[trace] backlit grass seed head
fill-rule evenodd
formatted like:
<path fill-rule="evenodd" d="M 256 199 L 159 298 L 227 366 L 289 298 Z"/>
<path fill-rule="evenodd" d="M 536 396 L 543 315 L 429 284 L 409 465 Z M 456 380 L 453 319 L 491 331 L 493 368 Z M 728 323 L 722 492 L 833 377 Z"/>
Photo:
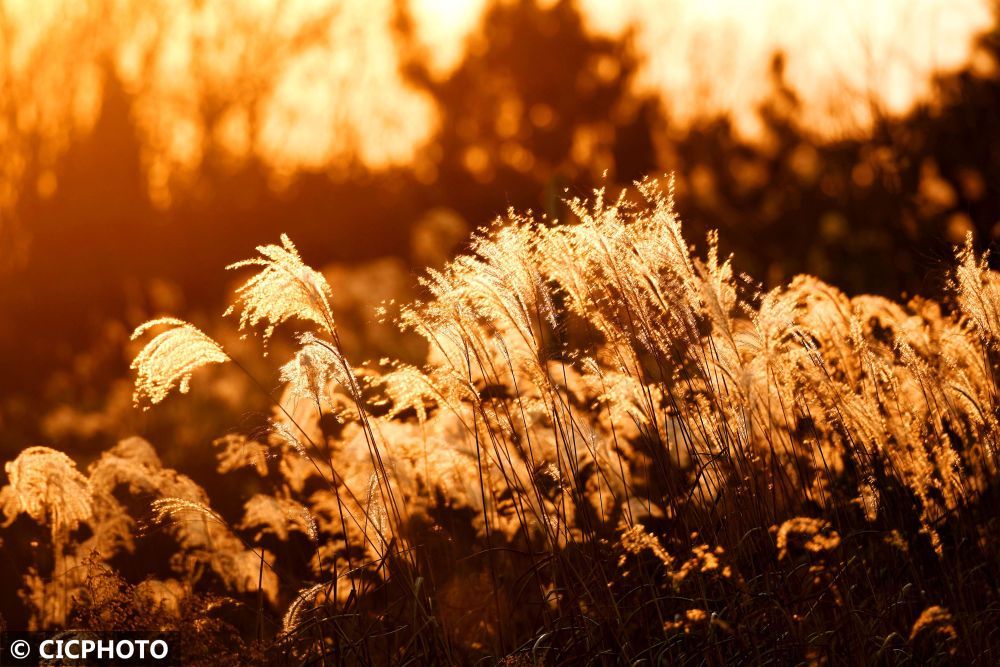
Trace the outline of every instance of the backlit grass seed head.
<path fill-rule="evenodd" d="M 94 512 L 89 482 L 70 458 L 61 452 L 42 446 L 35 446 L 23 450 L 16 459 L 6 464 L 5 469 L 10 481 L 0 494 L 2 509 L 10 523 L 18 513 L 24 512 L 37 522 L 50 525 L 54 540 L 59 535 L 65 535 L 83 522 L 91 518 Z"/>
<path fill-rule="evenodd" d="M 318 530 L 315 519 L 306 507 L 292 499 L 275 497 L 264 494 L 255 494 L 244 504 L 244 516 L 239 525 L 240 529 L 256 530 L 255 540 L 259 542 L 264 534 L 272 535 L 283 541 L 287 541 L 292 530 L 308 536 L 315 542 L 318 538 Z"/>
<path fill-rule="evenodd" d="M 964 245 L 956 251 L 957 264 L 950 285 L 962 312 L 975 326 L 981 337 L 996 346 L 1000 340 L 1000 281 L 995 273 L 988 269 L 988 256 L 977 258 L 974 251 L 971 232 L 966 238 Z"/>
<path fill-rule="evenodd" d="M 624 551 L 619 560 L 619 566 L 623 566 L 627 559 L 625 554 L 637 555 L 648 550 L 669 569 L 673 565 L 674 559 L 666 550 L 656 536 L 646 531 L 642 526 L 637 524 L 630 527 L 623 523 L 618 528 L 622 531 L 619 538 L 619 543 Z"/>
<path fill-rule="evenodd" d="M 381 497 L 380 479 L 377 473 L 373 472 L 370 477 L 365 509 L 366 519 L 370 527 L 368 531 L 371 542 L 380 556 L 384 553 L 388 543 L 387 538 L 389 526 L 387 513 Z"/>
<path fill-rule="evenodd" d="M 394 418 L 408 410 L 413 410 L 420 424 L 426 422 L 428 417 L 428 408 L 435 405 L 440 399 L 431 379 L 418 368 L 404 364 L 395 364 L 392 370 L 375 377 L 372 383 L 381 387 L 385 393 L 387 402 L 390 406 L 388 416 Z"/>
<path fill-rule="evenodd" d="M 229 358 L 218 343 L 189 323 L 173 318 L 159 318 L 145 323 L 136 328 L 131 338 L 135 340 L 153 328 L 163 326 L 172 327 L 158 334 L 145 345 L 132 361 L 131 369 L 137 372 L 133 397 L 135 404 L 149 406 L 160 402 L 176 387 L 182 393 L 188 393 L 193 372 L 199 368 L 209 364 L 226 362 Z"/>
<path fill-rule="evenodd" d="M 281 367 L 280 380 L 289 384 L 291 395 L 294 399 L 306 399 L 321 405 L 329 401 L 328 391 L 332 382 L 345 387 L 353 387 L 346 361 L 337 348 L 319 339 L 310 332 L 298 337 L 301 347 L 292 360 Z"/>
<path fill-rule="evenodd" d="M 467 285 L 469 301 L 479 313 L 494 321 L 500 321 L 511 326 L 530 344 L 536 344 L 534 330 L 538 319 L 545 320 L 553 329 L 557 326 L 553 304 L 547 287 L 533 258 L 536 239 L 533 225 L 523 224 L 503 227 L 495 231 L 492 236 L 480 236 L 475 239 L 472 249 L 478 258 L 465 256 L 455 261 L 452 266 Z"/>
<path fill-rule="evenodd" d="M 318 602 L 328 600 L 328 596 L 323 594 L 332 586 L 328 583 L 322 583 L 302 589 L 290 604 L 282 620 L 282 634 L 288 634 L 294 631 L 302 622 L 305 613 Z"/>
<path fill-rule="evenodd" d="M 935 605 L 925 608 L 912 627 L 910 635 L 910 642 L 928 645 L 949 654 L 954 654 L 955 650 L 954 645 L 958 638 L 958 634 L 955 628 L 953 616 L 947 609 L 940 606 Z"/>
<path fill-rule="evenodd" d="M 791 554 L 805 552 L 812 554 L 819 554 L 834 550 L 840 545 L 841 539 L 837 531 L 833 530 L 828 521 L 809 517 L 796 517 L 784 522 L 779 529 L 777 535 L 777 546 L 779 553 L 778 560 L 783 560 Z"/>
<path fill-rule="evenodd" d="M 241 330 L 252 329 L 260 325 L 264 326 L 262 338 L 267 341 L 277 326 L 291 319 L 298 319 L 314 323 L 333 336 L 333 316 L 330 304 L 331 290 L 323 275 L 303 263 L 295 247 L 287 236 L 282 234 L 280 246 L 272 244 L 256 247 L 261 256 L 232 264 L 226 268 L 235 269 L 251 266 L 263 268 L 236 290 L 237 300 L 224 314 L 239 313 Z"/>
<path fill-rule="evenodd" d="M 282 422 L 277 420 L 272 420 L 271 425 L 271 432 L 275 435 L 279 442 L 283 442 L 289 445 L 299 454 L 303 457 L 309 458 L 309 454 L 305 445 L 289 426 Z M 297 426 L 295 429 L 301 431 Z"/>
<path fill-rule="evenodd" d="M 732 632 L 731 625 L 719 618 L 717 614 L 708 612 L 700 608 L 693 608 L 685 611 L 683 615 L 677 614 L 673 621 L 664 622 L 664 630 L 668 633 L 682 632 L 687 635 L 706 630 L 713 626 L 725 632 Z"/>
<path fill-rule="evenodd" d="M 159 523 L 168 523 L 174 521 L 180 521 L 186 516 L 197 515 L 226 526 L 225 520 L 216 512 L 209 507 L 199 502 L 173 497 L 168 497 L 155 500 L 151 506 L 155 521 Z"/>

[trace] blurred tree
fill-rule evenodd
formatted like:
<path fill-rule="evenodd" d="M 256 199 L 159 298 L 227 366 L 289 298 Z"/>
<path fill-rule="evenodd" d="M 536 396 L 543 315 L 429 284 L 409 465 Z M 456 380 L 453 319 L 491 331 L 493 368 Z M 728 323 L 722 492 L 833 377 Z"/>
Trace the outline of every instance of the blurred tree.
<path fill-rule="evenodd" d="M 451 251 L 462 225 L 484 224 L 511 206 L 564 215 L 561 199 L 603 184 L 621 187 L 644 175 L 676 171 L 678 202 L 692 239 L 719 227 L 724 248 L 735 251 L 741 268 L 773 285 L 799 272 L 812 272 L 852 292 L 932 291 L 950 261 L 950 245 L 972 228 L 981 246 L 995 239 L 1000 215 L 1000 129 L 995 111 L 1000 105 L 1000 39 L 995 31 L 983 39 L 977 54 L 963 71 L 937 78 L 935 99 L 902 118 L 881 115 L 868 135 L 827 142 L 802 124 L 799 99 L 786 82 L 781 55 L 775 56 L 769 100 L 759 111 L 763 130 L 754 141 L 741 137 L 728 117 L 705 117 L 692 126 L 671 122 L 667 102 L 638 92 L 633 80 L 642 61 L 629 40 L 593 36 L 572 2 L 493 1 L 454 68 L 434 68 L 407 0 L 393 0 L 371 16 L 326 8 L 292 22 L 285 1 L 266 4 L 266 15 L 240 14 L 242 3 L 142 3 L 106 22 L 107 0 L 93 0 L 47 20 L 52 27 L 29 52 L 31 65 L 13 69 L 11 44 L 21 27 L 0 7 L 0 138 L 6 152 L 0 170 L 0 235 L 16 229 L 33 242 L 30 254 L 0 280 L 0 421 L 11 449 L 41 437 L 32 415 L 53 402 L 101 401 L 109 380 L 125 373 L 125 357 L 108 345 L 99 362 L 79 363 L 98 340 L 107 340 L 107 320 L 134 324 L 164 307 L 164 293 L 183 299 L 188 312 L 218 307 L 231 278 L 222 267 L 287 231 L 310 264 L 362 261 L 385 255 L 441 259 L 425 242 L 436 237 Z M 310 135 L 264 136 L 263 129 L 283 90 L 316 87 L 320 109 L 296 109 L 316 123 L 317 154 L 295 162 L 283 148 L 310 142 Z M 373 144 L 357 128 L 366 116 L 359 102 L 387 92 L 396 91 L 374 122 Z M 361 73 L 345 67 L 372 54 L 390 58 Z M 300 57 L 323 76 L 296 79 Z M 76 368 L 73 378 L 52 381 L 54 370 Z M 62 107 L 90 110 L 79 124 Z M 2 236 L 4 259 L 13 255 L 12 239 Z M 128 43 L 127 57 L 114 54 L 116 40 Z M 388 24 L 392 39 L 383 41 L 379 22 Z M 440 227 L 411 234 L 430 219 Z M 435 118 L 409 112 L 433 108 Z"/>
<path fill-rule="evenodd" d="M 442 115 L 440 132 L 429 149 L 437 158 L 437 182 L 447 187 L 462 183 L 474 193 L 467 205 L 484 210 L 486 216 L 509 205 L 515 191 L 537 198 L 539 184 L 569 183 L 583 191 L 603 180 L 606 171 L 611 182 L 628 182 L 657 168 L 649 126 L 654 121 L 654 99 L 637 96 L 631 83 L 639 62 L 627 42 L 589 36 L 573 1 L 562 0 L 544 8 L 531 0 L 518 0 L 493 4 L 483 19 L 484 30 L 471 36 L 465 59 L 449 77 L 437 81 L 417 47 L 408 48 L 408 75 L 433 94 Z M 409 44 L 404 10 L 400 33 Z"/>
<path fill-rule="evenodd" d="M 1000 180 L 1000 127 L 995 110 L 1000 102 L 997 37 L 995 31 L 982 39 L 974 60 L 963 71 L 935 78 L 936 96 L 900 119 L 875 112 L 876 124 L 866 135 L 833 141 L 820 141 L 800 120 L 795 92 L 785 85 L 780 54 L 774 59 L 771 100 L 761 110 L 764 140 L 750 143 L 738 137 L 726 118 L 706 119 L 682 135 L 668 134 L 661 163 L 679 174 L 680 209 L 690 227 L 722 229 L 722 244 L 736 251 L 740 266 L 774 286 L 800 272 L 814 273 L 852 293 L 869 292 L 895 296 L 901 292 L 937 294 L 946 270 L 952 265 L 952 247 L 962 241 L 966 232 L 974 232 L 978 246 L 989 246 L 1000 234 Z"/>

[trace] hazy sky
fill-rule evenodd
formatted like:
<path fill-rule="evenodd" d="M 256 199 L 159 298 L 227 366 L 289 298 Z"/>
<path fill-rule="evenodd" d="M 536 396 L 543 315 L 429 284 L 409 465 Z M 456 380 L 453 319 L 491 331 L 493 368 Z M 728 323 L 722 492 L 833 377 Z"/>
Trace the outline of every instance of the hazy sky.
<path fill-rule="evenodd" d="M 405 164 L 433 134 L 438 120 L 433 100 L 403 79 L 391 30 L 392 0 L 89 0 L 0 0 L 7 27 L 0 35 L 9 63 L 3 72 L 8 98 L 16 108 L 13 129 L 0 117 L 0 143 L 20 134 L 47 136 L 53 157 L 75 132 L 87 130 L 100 108 L 104 83 L 98 65 L 109 57 L 134 102 L 135 121 L 144 140 L 146 169 L 154 198 L 167 199 L 169 178 L 198 166 L 208 135 L 237 159 L 251 151 L 264 157 L 279 175 L 354 159 L 372 166 Z M 794 0 L 578 0 L 589 29 L 598 34 L 619 35 L 630 29 L 644 61 L 637 86 L 658 92 L 680 125 L 704 112 L 730 111 L 742 131 L 752 135 L 756 128 L 755 106 L 768 94 L 768 65 L 776 49 L 787 53 L 787 79 L 801 93 L 807 122 L 820 133 L 837 134 L 863 128 L 873 103 L 886 112 L 901 112 L 927 93 L 931 72 L 958 67 L 969 59 L 973 37 L 992 23 L 988 3 L 982 0 L 835 0 L 827 2 Z M 443 77 L 461 60 L 468 36 L 480 27 L 486 0 L 410 0 L 419 37 L 434 72 Z M 212 128 L 202 122 L 206 106 L 217 112 Z"/>

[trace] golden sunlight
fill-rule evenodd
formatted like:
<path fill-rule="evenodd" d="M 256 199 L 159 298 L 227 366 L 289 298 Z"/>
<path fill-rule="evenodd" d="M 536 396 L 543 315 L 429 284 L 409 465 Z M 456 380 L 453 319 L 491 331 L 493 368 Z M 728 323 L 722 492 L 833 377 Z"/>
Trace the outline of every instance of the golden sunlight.
<path fill-rule="evenodd" d="M 0 0 L 0 568 L 0 665 L 78 646 L 82 662 L 147 646 L 156 663 L 192 665 L 488 665 L 530 667 L 581 664 L 1000 664 L 1000 529 L 1000 0 Z"/>
<path fill-rule="evenodd" d="M 684 125 L 708 114 L 731 113 L 739 129 L 752 135 L 761 129 L 757 109 L 771 94 L 768 84 L 772 57 L 777 52 L 784 54 L 786 80 L 800 98 L 805 124 L 825 135 L 851 134 L 868 127 L 875 114 L 900 114 L 929 95 L 932 75 L 964 65 L 973 54 L 973 37 L 990 28 L 992 17 L 989 3 L 982 0 L 839 0 L 831 2 L 712 0 L 698 2 L 637 0 L 609 3 L 598 0 L 580 0 L 593 30 L 616 36 L 633 29 L 637 46 L 646 59 L 638 85 L 662 95 L 674 118 Z"/>
<path fill-rule="evenodd" d="M 50 161 L 60 154 L 74 131 L 87 131 L 100 111 L 103 86 L 101 64 L 110 56 L 123 88 L 135 98 L 135 121 L 141 134 L 150 193 L 162 205 L 170 202 L 171 184 L 190 180 L 205 157 L 206 137 L 234 162 L 253 154 L 269 164 L 278 183 L 300 170 L 341 170 L 355 162 L 375 169 L 410 163 L 435 130 L 438 118 L 434 100 L 407 80 L 400 68 L 404 55 L 394 39 L 397 5 L 390 0 L 277 0 L 137 3 L 108 0 L 9 0 L 3 15 L 9 58 L 4 74 L 11 102 L 16 108 L 16 128 L 0 128 L 0 138 L 11 140 L 13 134 L 39 136 L 46 145 L 41 159 Z M 785 54 L 785 75 L 800 97 L 804 121 L 823 135 L 845 134 L 867 126 L 876 113 L 900 114 L 928 94 L 931 75 L 966 63 L 973 54 L 972 38 L 988 26 L 991 11 L 983 0 L 808 3 L 782 0 L 754 3 L 726 0 L 699 3 L 580 0 L 587 27 L 595 34 L 620 36 L 631 30 L 641 62 L 636 89 L 660 95 L 676 128 L 714 114 L 730 114 L 740 131 L 751 137 L 761 128 L 757 108 L 769 95 L 769 67 L 775 52 Z M 457 66 L 488 8 L 486 0 L 413 0 L 408 4 L 418 55 L 435 77 L 444 78 Z M 47 170 L 36 185 L 44 196 L 58 187 Z M 8 150 L 6 170 L 18 173 L 16 151 Z"/>

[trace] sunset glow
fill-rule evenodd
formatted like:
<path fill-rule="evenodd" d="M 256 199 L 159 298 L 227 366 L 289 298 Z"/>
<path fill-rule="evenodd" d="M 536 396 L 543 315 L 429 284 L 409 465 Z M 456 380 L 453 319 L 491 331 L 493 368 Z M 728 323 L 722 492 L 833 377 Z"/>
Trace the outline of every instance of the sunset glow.
<path fill-rule="evenodd" d="M 1000 664 L 1000 302 L 1000 3 L 985 0 L 0 0 L 0 570 L 0 664 L 35 663 L 52 644 L 124 651 L 148 645 L 157 664 L 561 667 L 569 665 L 901 665 Z"/>
<path fill-rule="evenodd" d="M 65 146 L 70 128 L 85 132 L 100 110 L 103 86 L 100 64 L 110 57 L 125 89 L 135 96 L 151 196 L 166 205 L 172 184 L 183 184 L 195 173 L 211 143 L 237 161 L 253 153 L 271 165 L 277 183 L 299 170 L 339 170 L 355 162 L 374 168 L 407 164 L 431 138 L 439 121 L 433 100 L 405 79 L 400 69 L 401 55 L 392 38 L 395 4 L 389 0 L 209 2 L 22 1 L 6 3 L 11 67 L 5 74 L 18 117 L 16 133 L 39 137 L 49 148 L 42 154 L 53 160 Z M 631 30 L 641 63 L 635 89 L 659 94 L 677 129 L 713 114 L 728 113 L 748 137 L 761 131 L 756 109 L 769 95 L 770 61 L 779 50 L 786 58 L 785 76 L 800 96 L 804 123 L 821 135 L 850 134 L 869 125 L 873 112 L 899 114 L 928 95 L 931 75 L 960 66 L 972 56 L 973 38 L 989 25 L 990 13 L 986 1 L 895 0 L 810 3 L 780 0 L 759 3 L 725 0 L 698 3 L 582 0 L 581 9 L 593 34 L 617 36 Z M 486 0 L 414 0 L 409 6 L 419 55 L 438 79 L 452 72 L 480 29 L 487 6 Z M 57 186 L 48 180 L 38 185 L 44 193 Z M 16 150 L 5 159 L 16 162 Z"/>

